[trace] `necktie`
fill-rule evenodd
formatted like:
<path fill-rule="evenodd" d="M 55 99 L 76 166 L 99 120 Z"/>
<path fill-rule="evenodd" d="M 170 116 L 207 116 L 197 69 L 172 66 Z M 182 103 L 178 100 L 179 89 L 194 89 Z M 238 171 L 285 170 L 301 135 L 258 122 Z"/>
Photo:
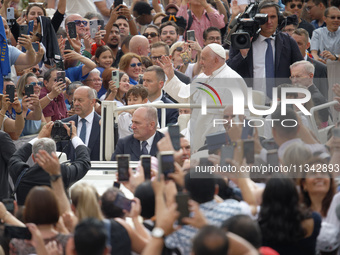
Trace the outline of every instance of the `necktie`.
<path fill-rule="evenodd" d="M 86 135 L 86 119 L 83 118 L 82 120 L 81 118 L 82 126 L 80 133 L 80 137 L 79 135 L 80 139 L 84 142 L 85 145 Z"/>
<path fill-rule="evenodd" d="M 142 144 L 141 156 L 142 155 L 148 155 L 148 151 L 146 147 L 148 144 L 148 142 L 147 141 L 143 141 Z"/>
<path fill-rule="evenodd" d="M 265 55 L 265 63 L 266 81 L 266 89 L 267 95 L 271 100 L 272 98 L 272 89 L 274 86 L 275 69 L 274 68 L 273 51 L 270 38 L 265 39 L 265 40 L 267 43 L 267 49 Z"/>

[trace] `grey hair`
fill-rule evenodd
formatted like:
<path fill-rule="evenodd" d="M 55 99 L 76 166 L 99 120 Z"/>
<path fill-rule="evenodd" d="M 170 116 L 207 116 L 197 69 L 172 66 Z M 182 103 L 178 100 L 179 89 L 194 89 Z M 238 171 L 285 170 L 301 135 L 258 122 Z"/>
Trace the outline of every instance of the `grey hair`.
<path fill-rule="evenodd" d="M 158 119 L 157 108 L 153 106 L 148 105 L 144 105 L 146 106 L 143 106 L 137 109 L 144 108 L 148 111 L 146 111 L 146 115 L 145 116 L 147 120 L 151 122 L 154 121 L 155 123 L 155 131 L 157 127 Z"/>
<path fill-rule="evenodd" d="M 299 65 L 303 65 L 306 72 L 310 74 L 310 73 L 314 74 L 315 70 L 315 68 L 313 64 L 308 61 L 304 60 L 302 60 L 300 61 L 294 62 L 290 67 L 290 69 Z"/>
<path fill-rule="evenodd" d="M 99 70 L 96 68 L 92 69 L 89 73 L 89 74 L 96 73 L 99 75 L 101 74 Z"/>
<path fill-rule="evenodd" d="M 71 92 L 81 86 L 85 86 L 84 85 L 83 83 L 79 81 L 74 81 L 76 82 L 72 82 L 69 86 L 67 86 L 66 90 L 66 94 L 69 95 L 71 94 Z"/>
<path fill-rule="evenodd" d="M 56 146 L 55 141 L 49 138 L 40 138 L 33 144 L 32 148 L 32 152 L 35 158 L 39 151 L 39 150 L 43 150 L 47 152 L 47 153 L 51 155 L 53 153 L 51 152 L 56 152 Z"/>
<path fill-rule="evenodd" d="M 103 17 L 100 13 L 96 12 L 88 12 L 84 15 L 84 19 L 85 18 L 90 20 L 94 18 L 98 18 L 98 20 L 103 20 Z"/>

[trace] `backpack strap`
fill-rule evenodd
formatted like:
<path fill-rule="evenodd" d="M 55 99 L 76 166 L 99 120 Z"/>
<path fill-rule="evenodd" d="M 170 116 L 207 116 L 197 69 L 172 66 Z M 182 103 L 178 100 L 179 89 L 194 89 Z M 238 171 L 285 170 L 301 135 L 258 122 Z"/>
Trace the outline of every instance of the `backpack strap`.
<path fill-rule="evenodd" d="M 13 191 L 10 196 L 12 198 L 16 200 L 16 192 L 19 185 L 23 176 L 26 174 L 29 168 L 28 167 L 24 169 L 20 174 L 15 183 Z"/>

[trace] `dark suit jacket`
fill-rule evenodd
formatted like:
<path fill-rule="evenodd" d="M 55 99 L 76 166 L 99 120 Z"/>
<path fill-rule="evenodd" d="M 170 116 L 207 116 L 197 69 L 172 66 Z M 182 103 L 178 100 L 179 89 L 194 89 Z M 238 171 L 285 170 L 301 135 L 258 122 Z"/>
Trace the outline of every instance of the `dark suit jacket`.
<path fill-rule="evenodd" d="M 10 137 L 6 132 L 0 130 L 0 182 L 0 199 L 9 198 L 9 192 L 8 171 L 8 164 L 11 157 L 16 150 L 15 146 L 12 139 Z"/>
<path fill-rule="evenodd" d="M 286 82 L 290 83 L 289 79 L 290 75 L 290 65 L 297 61 L 303 60 L 301 53 L 295 40 L 285 33 L 277 33 L 275 40 L 275 77 L 284 79 L 276 79 L 276 86 Z M 239 50 L 234 50 L 231 46 L 229 54 L 229 59 L 227 60 L 227 64 L 244 78 L 249 78 L 253 78 L 253 57 L 252 46 L 250 49 L 246 58 L 243 58 Z M 249 88 L 253 86 L 251 79 L 247 79 L 245 80 Z"/>
<path fill-rule="evenodd" d="M 116 155 L 119 154 L 130 154 L 130 160 L 133 161 L 137 161 L 140 159 L 141 153 L 140 141 L 134 138 L 133 135 L 129 135 L 129 136 L 119 139 L 117 143 L 115 151 L 112 156 L 111 159 L 112 161 L 116 161 Z M 157 143 L 160 139 L 164 137 L 164 135 L 158 131 L 156 131 L 156 132 L 153 143 L 151 147 L 150 154 L 152 156 L 156 156 L 156 155 L 158 151 L 157 147 Z"/>
<path fill-rule="evenodd" d="M 178 109 L 166 109 L 166 126 L 170 125 L 168 124 L 173 124 L 177 123 L 179 112 L 178 114 Z M 167 98 L 163 95 L 161 99 L 161 101 L 162 101 L 167 104 L 173 104 L 174 102 Z M 158 119 L 160 126 L 161 124 L 161 108 L 157 108 Z"/>
<path fill-rule="evenodd" d="M 80 145 L 76 148 L 75 153 L 77 157 L 74 162 L 70 163 L 69 162 L 61 164 L 61 172 L 65 188 L 66 189 L 70 187 L 71 185 L 85 176 L 87 172 L 91 167 L 89 152 L 86 146 Z M 19 205 L 23 205 L 25 201 L 27 195 L 30 190 L 35 186 L 39 186 L 43 185 L 50 186 L 49 174 L 44 171 L 38 164 L 31 166 L 25 175 L 21 179 L 16 193 L 17 195 L 17 200 Z M 9 162 L 9 171 L 11 176 L 14 183 L 15 184 L 21 172 L 25 169 L 29 167 L 26 162 L 32 154 L 32 146 L 29 142 L 15 152 L 11 158 Z"/>
<path fill-rule="evenodd" d="M 176 70 L 174 70 L 174 73 L 180 81 L 186 84 L 190 84 L 191 80 L 190 77 L 187 76 L 181 72 Z"/>
<path fill-rule="evenodd" d="M 315 85 L 314 84 L 308 87 L 308 89 L 311 94 L 311 98 L 315 106 L 316 106 L 327 103 L 327 101 Z M 328 121 L 329 113 L 329 111 L 327 107 L 326 109 L 325 109 L 318 111 L 318 114 L 321 121 L 324 122 Z"/>
<path fill-rule="evenodd" d="M 100 128 L 99 121 L 101 118 L 95 111 L 94 113 L 94 117 L 90 136 L 89 140 L 88 147 L 90 150 L 90 155 L 91 161 L 99 161 L 100 149 Z M 75 154 L 73 146 L 71 141 L 68 141 L 69 145 L 66 148 L 64 152 L 67 154 L 67 158 L 72 161 L 75 159 Z M 77 128 L 78 126 L 78 115 L 73 115 L 73 116 L 66 118 L 61 121 L 65 122 L 74 121 Z M 57 144 L 58 151 L 60 151 L 65 147 L 66 143 L 67 142 L 62 142 Z"/>
<path fill-rule="evenodd" d="M 319 90 L 326 100 L 328 100 L 328 92 L 329 86 L 328 88 L 327 71 L 327 65 L 324 64 L 318 61 L 307 56 L 307 61 L 311 62 L 314 66 L 315 68 L 314 77 L 313 81 L 315 85 Z"/>

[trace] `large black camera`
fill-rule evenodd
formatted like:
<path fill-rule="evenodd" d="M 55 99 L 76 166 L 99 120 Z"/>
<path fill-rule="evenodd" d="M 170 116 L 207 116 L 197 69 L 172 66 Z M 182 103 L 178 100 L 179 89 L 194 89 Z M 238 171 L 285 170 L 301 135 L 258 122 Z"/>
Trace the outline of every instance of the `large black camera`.
<path fill-rule="evenodd" d="M 250 48 L 251 44 L 251 38 L 257 34 L 260 29 L 260 25 L 265 24 L 268 20 L 268 14 L 257 13 L 258 5 L 257 3 L 250 3 L 247 7 L 244 13 L 240 14 L 236 17 L 234 22 L 232 22 L 230 26 L 231 30 L 228 36 L 230 39 L 231 46 L 236 50 Z"/>
<path fill-rule="evenodd" d="M 71 123 L 63 123 L 62 121 L 58 120 L 57 119 L 54 123 L 54 124 L 51 131 L 51 138 L 57 142 L 62 141 L 66 141 L 70 140 L 71 137 L 68 135 L 67 131 L 63 125 L 64 124 L 66 124 L 71 130 L 72 133 Z M 71 132 L 70 136 L 72 134 Z"/>

